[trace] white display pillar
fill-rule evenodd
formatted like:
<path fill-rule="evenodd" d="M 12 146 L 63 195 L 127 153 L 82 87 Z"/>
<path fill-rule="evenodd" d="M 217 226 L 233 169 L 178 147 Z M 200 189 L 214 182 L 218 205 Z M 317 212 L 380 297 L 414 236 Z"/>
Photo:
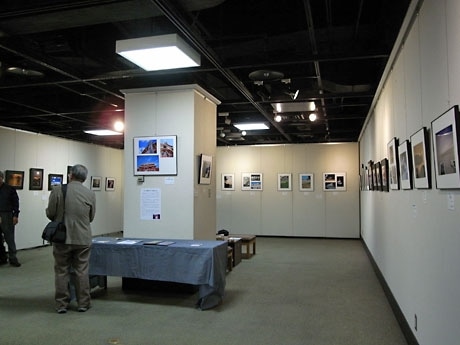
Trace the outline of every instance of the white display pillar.
<path fill-rule="evenodd" d="M 124 173 L 125 177 L 124 200 L 124 237 L 175 239 L 215 240 L 216 226 L 216 208 L 215 191 L 216 185 L 215 166 L 211 171 L 210 184 L 199 184 L 200 155 L 212 156 L 215 165 L 216 143 L 216 108 L 220 102 L 198 85 L 183 85 L 180 86 L 121 90 L 125 95 L 125 137 L 124 148 L 125 152 Z M 174 152 L 177 166 L 177 175 L 148 175 L 140 176 L 134 174 L 134 139 L 142 137 L 158 137 L 160 136 L 176 136 L 176 152 Z M 160 214 L 159 220 L 149 216 L 152 212 Z"/>

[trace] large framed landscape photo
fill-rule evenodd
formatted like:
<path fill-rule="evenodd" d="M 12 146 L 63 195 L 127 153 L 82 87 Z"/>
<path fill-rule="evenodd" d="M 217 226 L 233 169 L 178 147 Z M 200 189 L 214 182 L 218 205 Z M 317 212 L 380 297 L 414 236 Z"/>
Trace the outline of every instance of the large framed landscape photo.
<path fill-rule="evenodd" d="M 177 175 L 177 136 L 171 136 L 135 137 L 133 144 L 134 158 L 133 156 L 134 166 L 134 175 Z"/>
<path fill-rule="evenodd" d="M 459 152 L 458 131 L 459 133 L 459 112 L 458 105 L 456 105 L 431 122 L 431 132 L 433 148 L 436 182 L 436 187 L 439 189 L 455 189 L 460 188 L 460 177 L 458 168 Z"/>

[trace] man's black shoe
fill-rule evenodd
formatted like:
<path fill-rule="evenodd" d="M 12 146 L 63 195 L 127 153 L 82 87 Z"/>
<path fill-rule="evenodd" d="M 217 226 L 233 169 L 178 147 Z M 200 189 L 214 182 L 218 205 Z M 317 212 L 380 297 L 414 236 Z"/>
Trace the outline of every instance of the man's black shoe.
<path fill-rule="evenodd" d="M 13 262 L 10 262 L 10 265 L 15 267 L 19 267 L 22 265 L 17 261 Z"/>

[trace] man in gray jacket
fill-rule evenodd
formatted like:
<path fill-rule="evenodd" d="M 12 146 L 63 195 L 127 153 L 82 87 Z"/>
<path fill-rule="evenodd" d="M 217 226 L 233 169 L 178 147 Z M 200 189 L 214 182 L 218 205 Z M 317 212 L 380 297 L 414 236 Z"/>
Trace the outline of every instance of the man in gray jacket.
<path fill-rule="evenodd" d="M 61 185 L 54 187 L 50 194 L 46 215 L 50 220 L 61 221 L 64 217 L 67 233 L 65 244 L 53 243 L 53 248 L 55 279 L 55 297 L 56 309 L 58 313 L 66 313 L 71 299 L 69 288 L 70 270 L 74 271 L 76 276 L 75 289 L 79 312 L 85 312 L 91 307 L 89 276 L 89 259 L 92 240 L 91 223 L 95 217 L 96 207 L 96 200 L 95 193 L 81 184 L 87 179 L 88 171 L 85 166 L 79 164 L 72 166 L 70 174 L 64 203 Z"/>

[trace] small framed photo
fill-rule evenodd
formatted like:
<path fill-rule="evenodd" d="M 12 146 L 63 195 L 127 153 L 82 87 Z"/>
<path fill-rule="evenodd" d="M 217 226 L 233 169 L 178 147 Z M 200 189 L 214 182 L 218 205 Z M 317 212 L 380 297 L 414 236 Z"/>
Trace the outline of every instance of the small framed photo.
<path fill-rule="evenodd" d="M 263 178 L 262 173 L 242 173 L 242 190 L 251 190 L 262 191 L 263 189 Z"/>
<path fill-rule="evenodd" d="M 412 189 L 412 163 L 409 145 L 409 141 L 406 140 L 400 144 L 398 148 L 399 155 L 400 173 L 399 171 L 401 186 L 402 189 L 407 190 Z"/>
<path fill-rule="evenodd" d="M 102 178 L 99 176 L 92 176 L 91 179 L 91 190 L 95 190 L 97 191 L 101 190 L 101 184 Z"/>
<path fill-rule="evenodd" d="M 44 170 L 42 169 L 34 168 L 30 168 L 29 173 L 29 190 L 42 190 L 43 188 L 43 176 Z"/>
<path fill-rule="evenodd" d="M 10 170 L 6 170 L 5 173 L 5 182 L 9 185 L 13 187 L 15 189 L 19 190 L 23 189 L 24 179 L 24 171 Z"/>
<path fill-rule="evenodd" d="M 389 173 L 388 169 L 389 165 L 388 160 L 387 158 L 383 158 L 380 163 L 381 175 L 381 190 L 385 192 L 388 192 L 389 190 L 389 181 L 388 177 Z"/>
<path fill-rule="evenodd" d="M 399 167 L 398 144 L 398 138 L 393 138 L 387 145 L 387 152 L 389 163 L 389 182 L 391 190 L 400 190 L 399 177 Z"/>
<path fill-rule="evenodd" d="M 299 190 L 302 191 L 313 191 L 314 189 L 314 175 L 311 173 L 300 173 L 299 176 Z"/>
<path fill-rule="evenodd" d="M 433 147 L 436 182 L 436 187 L 439 189 L 455 189 L 460 188 L 460 177 L 458 164 L 459 158 L 459 143 L 458 139 L 460 116 L 458 106 L 456 105 L 448 110 L 437 118 L 431 122 L 431 132 Z"/>
<path fill-rule="evenodd" d="M 54 186 L 61 185 L 63 184 L 63 175 L 61 174 L 48 174 L 48 190 L 51 191 Z"/>
<path fill-rule="evenodd" d="M 368 190 L 373 191 L 375 188 L 374 175 L 373 171 L 374 167 L 374 162 L 371 160 L 369 160 L 366 167 L 367 169 L 366 173 L 367 173 Z"/>
<path fill-rule="evenodd" d="M 200 162 L 199 183 L 200 184 L 211 184 L 212 164 L 212 156 L 201 154 Z"/>
<path fill-rule="evenodd" d="M 346 191 L 346 173 L 338 173 L 332 172 L 334 173 L 323 173 L 323 191 Z"/>
<path fill-rule="evenodd" d="M 224 190 L 232 191 L 235 190 L 235 181 L 234 174 L 230 174 L 224 173 L 223 175 L 222 173 L 221 189 Z"/>
<path fill-rule="evenodd" d="M 114 191 L 115 189 L 115 178 L 111 177 L 106 177 L 105 190 L 108 191 Z"/>
<path fill-rule="evenodd" d="M 278 191 L 291 191 L 292 189 L 292 174 L 288 173 L 281 173 L 279 174 L 278 175 Z"/>
<path fill-rule="evenodd" d="M 420 189 L 425 188 L 431 188 L 431 180 L 430 176 L 431 172 L 430 165 L 428 143 L 428 134 L 425 126 L 415 133 L 410 137 L 411 142 L 413 174 L 414 180 L 414 188 Z"/>

